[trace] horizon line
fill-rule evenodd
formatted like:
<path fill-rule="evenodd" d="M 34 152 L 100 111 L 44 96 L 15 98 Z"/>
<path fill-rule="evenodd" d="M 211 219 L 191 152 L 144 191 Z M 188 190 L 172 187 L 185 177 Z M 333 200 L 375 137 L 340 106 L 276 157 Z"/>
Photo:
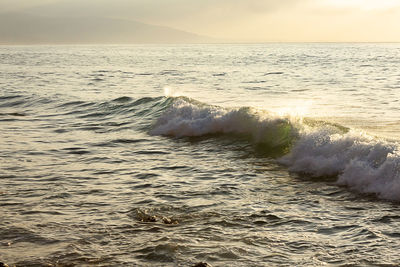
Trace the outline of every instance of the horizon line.
<path fill-rule="evenodd" d="M 153 42 L 145 43 L 147 42 L 127 43 L 108 43 L 106 42 L 92 43 L 54 43 L 2 43 L 0 41 L 0 46 L 90 46 L 94 45 L 107 46 L 121 46 L 138 45 L 136 46 L 145 45 L 249 45 L 272 44 L 400 44 L 400 41 L 258 41 L 253 42 L 249 41 L 239 41 L 235 42 L 233 41 L 231 42 Z"/>

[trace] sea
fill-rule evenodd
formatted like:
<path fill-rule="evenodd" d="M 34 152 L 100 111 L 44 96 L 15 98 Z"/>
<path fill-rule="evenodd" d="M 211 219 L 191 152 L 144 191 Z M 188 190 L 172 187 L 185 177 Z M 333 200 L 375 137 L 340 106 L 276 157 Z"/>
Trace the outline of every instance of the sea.
<path fill-rule="evenodd" d="M 400 43 L 268 43 L 261 44 L 123 45 L 64 45 L 0 46 L 0 261 L 9 266 L 317 266 L 400 266 Z"/>

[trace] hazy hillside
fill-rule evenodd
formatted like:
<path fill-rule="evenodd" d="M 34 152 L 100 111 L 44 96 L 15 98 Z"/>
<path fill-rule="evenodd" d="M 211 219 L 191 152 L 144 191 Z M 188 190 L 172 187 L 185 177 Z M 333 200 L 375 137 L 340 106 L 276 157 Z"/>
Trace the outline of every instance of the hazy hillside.
<path fill-rule="evenodd" d="M 209 38 L 166 27 L 151 25 L 129 20 L 115 19 L 100 17 L 78 17 L 74 18 L 62 17 L 49 17 L 30 15 L 18 13 L 10 13 L 6 14 L 0 14 L 0 44 L 50 44 L 69 43 L 73 44 L 108 43 L 199 43 L 213 41 Z"/>

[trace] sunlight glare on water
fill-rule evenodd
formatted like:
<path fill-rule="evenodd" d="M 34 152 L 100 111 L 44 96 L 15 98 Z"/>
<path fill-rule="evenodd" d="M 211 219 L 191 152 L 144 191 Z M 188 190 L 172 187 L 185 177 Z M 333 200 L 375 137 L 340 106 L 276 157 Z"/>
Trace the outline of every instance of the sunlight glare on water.
<path fill-rule="evenodd" d="M 307 101 L 301 100 L 297 100 L 299 101 L 294 101 L 290 103 L 286 103 L 286 106 L 284 106 L 275 110 L 273 108 L 272 111 L 273 111 L 280 116 L 285 117 L 285 116 L 292 117 L 302 118 L 310 115 L 309 112 L 313 102 L 312 100 L 305 100 Z"/>

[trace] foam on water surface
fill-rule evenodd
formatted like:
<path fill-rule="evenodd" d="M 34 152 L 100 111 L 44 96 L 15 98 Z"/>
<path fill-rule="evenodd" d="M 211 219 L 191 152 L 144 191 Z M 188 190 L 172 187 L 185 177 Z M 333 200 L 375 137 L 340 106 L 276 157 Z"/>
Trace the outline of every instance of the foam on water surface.
<path fill-rule="evenodd" d="M 290 171 L 309 175 L 314 177 L 337 176 L 337 184 L 346 185 L 362 193 L 373 193 L 381 198 L 391 200 L 400 200 L 400 156 L 397 143 L 371 136 L 359 130 L 352 130 L 337 124 L 294 117 L 286 117 L 248 107 L 234 108 L 224 108 L 216 106 L 212 106 L 184 97 L 175 98 L 170 107 L 160 116 L 150 132 L 152 134 L 179 137 L 186 137 L 219 134 L 233 134 L 241 136 L 247 136 L 251 142 L 260 145 L 266 144 L 271 147 L 283 147 L 288 154 L 278 159 L 279 163 L 288 166 Z"/>

